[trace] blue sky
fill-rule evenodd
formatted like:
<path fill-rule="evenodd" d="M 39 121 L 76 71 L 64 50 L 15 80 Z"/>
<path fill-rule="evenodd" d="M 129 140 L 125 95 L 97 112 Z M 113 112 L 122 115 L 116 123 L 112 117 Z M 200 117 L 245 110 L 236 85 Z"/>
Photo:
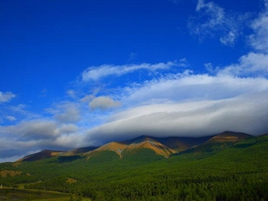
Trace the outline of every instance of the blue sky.
<path fill-rule="evenodd" d="M 268 0 L 239 0 L 235 1 L 223 0 L 164 0 L 144 1 L 124 0 L 38 1 L 28 1 L 2 0 L 0 8 L 0 100 L 0 161 L 13 161 L 25 155 L 44 149 L 57 149 L 64 150 L 79 147 L 100 145 L 112 140 L 123 140 L 142 135 L 161 136 L 200 136 L 218 133 L 227 130 L 245 132 L 255 135 L 267 133 L 268 101 L 268 6 Z"/>

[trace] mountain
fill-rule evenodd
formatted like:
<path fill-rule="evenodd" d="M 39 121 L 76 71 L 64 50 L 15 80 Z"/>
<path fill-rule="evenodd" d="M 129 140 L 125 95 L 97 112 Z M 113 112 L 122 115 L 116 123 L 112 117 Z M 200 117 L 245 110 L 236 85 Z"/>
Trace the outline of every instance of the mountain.
<path fill-rule="evenodd" d="M 68 151 L 62 151 L 44 150 L 40 152 L 26 156 L 18 161 L 35 161 L 55 157 L 61 157 L 59 161 L 63 161 L 71 159 L 76 159 L 81 157 L 85 157 L 89 159 L 93 156 L 99 155 L 104 152 L 112 152 L 116 154 L 120 159 L 126 158 L 140 153 L 141 150 L 147 150 L 147 158 L 155 154 L 162 157 L 167 158 L 174 154 L 183 153 L 185 152 L 190 153 L 196 153 L 211 152 L 221 150 L 234 144 L 235 143 L 240 141 L 251 136 L 251 135 L 245 133 L 237 132 L 226 131 L 219 134 L 209 136 L 201 137 L 166 137 L 162 138 L 158 137 L 142 136 L 128 140 L 119 142 L 111 142 L 99 147 L 85 147 L 72 150 Z M 80 156 L 76 157 L 69 158 L 72 156 Z M 148 151 L 148 150 L 150 150 L 150 155 Z"/>

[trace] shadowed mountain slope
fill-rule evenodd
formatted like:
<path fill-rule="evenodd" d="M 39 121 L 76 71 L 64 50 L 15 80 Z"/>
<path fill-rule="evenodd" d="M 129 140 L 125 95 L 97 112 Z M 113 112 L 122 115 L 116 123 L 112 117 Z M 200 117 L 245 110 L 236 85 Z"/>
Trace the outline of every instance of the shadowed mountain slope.
<path fill-rule="evenodd" d="M 211 154 L 215 153 L 232 146 L 236 143 L 247 138 L 252 137 L 251 135 L 245 133 L 237 132 L 225 131 L 225 132 L 212 136 L 208 140 L 197 146 L 191 147 L 193 148 L 188 149 L 181 153 L 192 153 L 200 155 L 207 153 L 207 154 Z"/>
<path fill-rule="evenodd" d="M 83 154 L 83 153 L 91 151 L 96 149 L 99 147 L 81 147 L 83 148 L 79 148 L 65 152 L 61 153 L 63 154 L 61 155 L 70 156 L 78 154 Z"/>
<path fill-rule="evenodd" d="M 156 140 L 160 142 L 168 147 L 177 151 L 178 152 L 180 152 L 195 146 L 197 146 L 205 142 L 211 138 L 211 136 L 207 136 L 205 137 L 176 137 L 158 138 L 153 138 Z"/>
<path fill-rule="evenodd" d="M 251 136 L 251 135 L 245 133 L 237 132 L 226 131 L 224 132 L 219 134 L 212 137 L 209 141 L 218 142 L 237 142 L 242 140 Z"/>
<path fill-rule="evenodd" d="M 53 157 L 58 156 L 62 153 L 64 152 L 60 151 L 46 150 L 45 150 L 42 151 L 37 153 L 31 154 L 22 158 L 23 159 L 19 159 L 18 162 L 21 161 L 35 161 L 44 159 Z"/>

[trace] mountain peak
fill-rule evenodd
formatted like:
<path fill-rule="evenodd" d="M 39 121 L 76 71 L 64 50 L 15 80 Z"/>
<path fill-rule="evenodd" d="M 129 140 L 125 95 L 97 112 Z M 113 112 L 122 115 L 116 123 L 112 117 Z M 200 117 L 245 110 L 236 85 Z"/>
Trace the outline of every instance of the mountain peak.
<path fill-rule="evenodd" d="M 87 153 L 91 155 L 97 152 L 106 151 L 112 151 L 117 153 L 115 154 L 118 154 L 120 158 L 122 158 L 122 154 L 121 156 L 122 151 L 128 146 L 126 144 L 118 142 L 111 142 L 109 143 L 104 145 L 92 151 L 91 151 Z"/>
<path fill-rule="evenodd" d="M 148 149 L 152 150 L 157 154 L 166 157 L 170 156 L 170 155 L 175 153 L 175 151 L 162 144 L 151 137 L 143 135 L 143 136 L 138 137 L 133 139 L 121 142 L 111 142 L 102 146 L 97 149 L 87 153 L 90 155 L 95 154 L 95 153 L 103 151 L 112 151 L 119 155 L 120 158 L 123 158 L 125 153 L 134 153 L 142 149 Z"/>
<path fill-rule="evenodd" d="M 151 138 L 146 136 L 147 137 L 143 137 L 135 141 L 126 147 L 125 151 L 133 151 L 141 149 L 149 149 L 153 150 L 156 154 L 161 155 L 167 158 L 168 157 L 172 154 L 173 154 L 177 151 L 175 151 L 171 149 L 159 142 Z"/>

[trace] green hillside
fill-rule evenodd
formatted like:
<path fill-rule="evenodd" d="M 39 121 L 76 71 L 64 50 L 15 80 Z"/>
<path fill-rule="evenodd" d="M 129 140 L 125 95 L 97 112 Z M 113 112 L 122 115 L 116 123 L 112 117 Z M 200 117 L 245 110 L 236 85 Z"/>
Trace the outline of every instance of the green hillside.
<path fill-rule="evenodd" d="M 118 154 L 112 151 L 102 151 L 90 156 L 82 154 L 71 156 L 57 156 L 36 161 L 26 161 L 15 163 L 4 163 L 0 164 L 0 170 L 5 177 L 0 177 L 0 185 L 15 187 L 19 186 L 25 189 L 54 190 L 66 193 L 70 195 L 78 193 L 93 200 L 268 200 L 268 135 L 255 137 L 249 137 L 237 142 L 205 142 L 187 151 L 166 158 L 149 149 L 140 149 L 135 152 L 131 152 L 123 158 L 120 158 Z"/>

